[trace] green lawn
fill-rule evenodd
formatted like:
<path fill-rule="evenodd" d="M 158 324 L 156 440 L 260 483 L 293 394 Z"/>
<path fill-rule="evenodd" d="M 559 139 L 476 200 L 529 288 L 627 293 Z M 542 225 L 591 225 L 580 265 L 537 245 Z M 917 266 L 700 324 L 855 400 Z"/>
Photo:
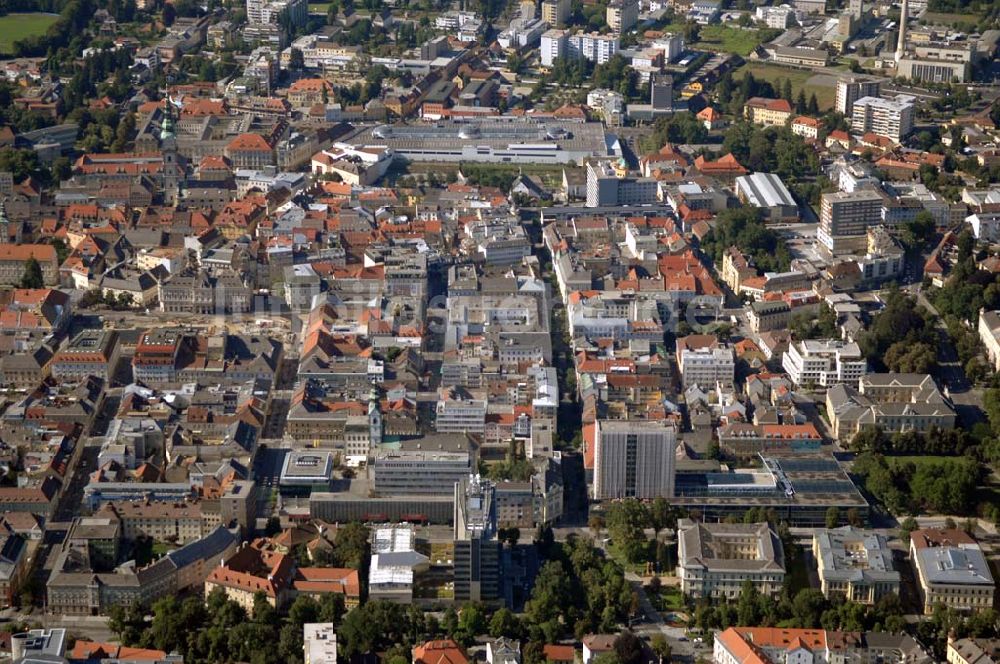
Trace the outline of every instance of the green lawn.
<path fill-rule="evenodd" d="M 885 456 L 886 461 L 891 464 L 900 465 L 911 461 L 915 466 L 937 463 L 948 460 L 959 459 L 963 457 L 926 455 L 918 456 L 893 456 Z"/>
<path fill-rule="evenodd" d="M 697 45 L 710 50 L 734 53 L 746 57 L 761 41 L 756 30 L 744 30 L 719 24 L 712 24 L 701 28 Z"/>
<path fill-rule="evenodd" d="M 310 2 L 308 5 L 308 10 L 310 14 L 315 14 L 327 15 L 331 2 Z"/>
<path fill-rule="evenodd" d="M 808 100 L 811 94 L 816 94 L 818 104 L 821 110 L 828 110 L 834 106 L 836 94 L 835 81 L 834 77 L 816 73 L 812 71 L 760 63 L 747 63 L 733 72 L 734 81 L 742 79 L 744 72 L 749 71 L 759 80 L 765 80 L 773 84 L 777 81 L 783 82 L 786 78 L 791 80 L 793 99 L 797 97 L 799 90 L 803 89 Z"/>
<path fill-rule="evenodd" d="M 690 46 L 709 51 L 728 52 L 746 56 L 761 42 L 758 31 L 753 29 L 745 30 L 720 24 L 700 26 L 698 41 L 692 42 Z M 661 27 L 662 31 L 678 33 L 684 30 L 685 24 L 681 22 L 675 22 Z"/>
<path fill-rule="evenodd" d="M 15 13 L 0 17 L 0 53 L 8 54 L 13 52 L 13 43 L 26 37 L 36 36 L 44 34 L 50 26 L 58 20 L 58 15 L 41 13 Z"/>
<path fill-rule="evenodd" d="M 647 563 L 632 563 L 628 561 L 624 553 L 612 542 L 605 549 L 610 558 L 619 564 L 625 570 L 636 574 L 644 577 L 647 573 Z"/>
<path fill-rule="evenodd" d="M 921 22 L 929 25 L 940 24 L 946 25 L 950 27 L 957 23 L 962 28 L 971 30 L 975 28 L 982 19 L 982 15 L 974 13 L 969 14 L 963 13 L 926 12 L 921 18 Z"/>
<path fill-rule="evenodd" d="M 686 610 L 683 595 L 678 587 L 673 586 L 671 587 L 663 587 L 661 591 L 657 607 L 661 612 L 677 612 Z"/>

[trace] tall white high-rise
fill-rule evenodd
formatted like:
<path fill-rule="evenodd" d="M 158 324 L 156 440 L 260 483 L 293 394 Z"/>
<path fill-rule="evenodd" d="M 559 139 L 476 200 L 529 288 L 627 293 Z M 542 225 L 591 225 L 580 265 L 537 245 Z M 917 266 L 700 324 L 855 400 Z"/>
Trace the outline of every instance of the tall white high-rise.
<path fill-rule="evenodd" d="M 879 97 L 881 81 L 863 79 L 851 76 L 838 79 L 836 90 L 836 97 L 835 110 L 843 114 L 850 120 L 853 113 L 854 103 L 859 99 L 865 97 Z"/>
<path fill-rule="evenodd" d="M 671 498 L 674 491 L 675 457 L 677 444 L 676 429 L 672 423 L 648 420 L 599 420 L 596 425 L 595 441 L 593 499 L 598 500 L 612 500 L 628 497 L 651 499 L 660 496 Z"/>

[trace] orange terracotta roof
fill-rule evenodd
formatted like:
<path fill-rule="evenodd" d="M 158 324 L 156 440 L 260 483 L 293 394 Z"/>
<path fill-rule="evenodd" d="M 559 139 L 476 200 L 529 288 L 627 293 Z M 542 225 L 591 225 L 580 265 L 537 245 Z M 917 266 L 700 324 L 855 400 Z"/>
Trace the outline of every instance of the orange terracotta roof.
<path fill-rule="evenodd" d="M 260 134 L 246 133 L 236 137 L 226 146 L 226 150 L 231 151 L 248 151 L 269 152 L 273 149 Z"/>
<path fill-rule="evenodd" d="M 761 108 L 781 112 L 791 113 L 792 109 L 791 105 L 786 99 L 774 99 L 759 97 L 754 97 L 747 100 L 746 105 L 755 108 Z"/>
<path fill-rule="evenodd" d="M 575 660 L 576 650 L 574 646 L 570 645 L 547 644 L 543 646 L 543 652 L 547 661 L 560 662 L 572 662 Z"/>
<path fill-rule="evenodd" d="M 448 639 L 429 641 L 412 649 L 412 658 L 413 664 L 468 664 L 468 657 L 455 641 Z"/>

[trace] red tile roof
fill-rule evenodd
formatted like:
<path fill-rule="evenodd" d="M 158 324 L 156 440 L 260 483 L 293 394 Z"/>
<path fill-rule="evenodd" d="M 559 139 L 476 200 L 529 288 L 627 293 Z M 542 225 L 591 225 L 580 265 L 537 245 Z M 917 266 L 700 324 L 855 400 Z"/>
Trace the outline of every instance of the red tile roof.
<path fill-rule="evenodd" d="M 774 111 L 790 113 L 793 111 L 791 105 L 786 99 L 774 99 L 758 97 L 753 97 L 746 101 L 746 106 L 757 108 L 761 108 Z"/>
<path fill-rule="evenodd" d="M 414 647 L 412 651 L 412 658 L 413 664 L 468 664 L 469 660 L 465 653 L 456 642 L 450 639 L 444 639 L 433 641 L 429 641 L 419 646 Z"/>
<path fill-rule="evenodd" d="M 239 151 L 244 152 L 248 151 L 271 152 L 272 148 L 264 138 L 260 134 L 247 133 L 239 135 L 235 138 L 226 146 L 226 150 L 231 151 Z"/>

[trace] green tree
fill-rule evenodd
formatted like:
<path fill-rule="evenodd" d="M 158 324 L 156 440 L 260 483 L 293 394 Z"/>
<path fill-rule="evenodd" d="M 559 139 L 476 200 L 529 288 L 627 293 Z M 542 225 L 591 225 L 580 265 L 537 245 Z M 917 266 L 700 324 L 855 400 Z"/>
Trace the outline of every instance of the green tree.
<path fill-rule="evenodd" d="M 459 615 L 457 633 L 463 638 L 459 639 L 470 646 L 477 635 L 485 633 L 487 629 L 487 625 L 486 616 L 483 609 L 480 605 L 473 603 L 464 605 Z"/>
<path fill-rule="evenodd" d="M 322 596 L 318 603 L 318 617 L 317 622 L 332 622 L 335 626 L 339 625 L 346 613 L 345 601 L 343 595 L 339 594 L 330 593 Z"/>
<path fill-rule="evenodd" d="M 614 651 L 621 664 L 641 664 L 644 662 L 642 641 L 631 631 L 624 631 L 615 640 L 613 645 Z"/>
<path fill-rule="evenodd" d="M 369 541 L 370 535 L 368 527 L 358 522 L 350 522 L 339 527 L 334 538 L 334 558 L 338 567 L 348 567 L 360 570 L 367 562 L 369 557 Z"/>
<path fill-rule="evenodd" d="M 301 629 L 301 626 L 307 623 L 314 623 L 319 621 L 319 605 L 316 600 L 307 595 L 300 595 L 289 608 L 288 615 L 289 620 Z"/>
<path fill-rule="evenodd" d="M 829 530 L 838 527 L 840 520 L 840 511 L 836 506 L 832 506 L 827 510 L 825 518 L 826 526 Z"/>
<path fill-rule="evenodd" d="M 724 252 L 730 247 L 735 246 L 748 256 L 760 270 L 781 272 L 788 270 L 791 262 L 791 256 L 785 244 L 772 229 L 766 227 L 762 220 L 761 212 L 755 208 L 747 206 L 723 210 L 717 215 L 715 227 L 706 235 L 701 244 L 702 250 L 720 265 Z"/>
<path fill-rule="evenodd" d="M 760 599 L 759 593 L 755 585 L 750 579 L 746 579 L 743 583 L 737 605 L 738 619 L 740 625 L 754 626 L 759 624 L 760 618 L 758 610 L 759 609 Z"/>
<path fill-rule="evenodd" d="M 658 659 L 658 664 L 670 664 L 672 652 L 669 644 L 664 636 L 660 632 L 653 635 L 650 644 L 651 650 Z"/>
<path fill-rule="evenodd" d="M 510 609 L 503 607 L 495 612 L 491 618 L 489 624 L 489 635 L 496 638 L 504 637 L 518 639 L 522 638 L 522 626 L 518 617 Z"/>
<path fill-rule="evenodd" d="M 802 628 L 812 629 L 819 628 L 822 615 L 827 607 L 827 601 L 820 590 L 811 588 L 800 590 L 796 595 L 792 603 L 792 612 L 797 625 Z"/>
<path fill-rule="evenodd" d="M 648 510 L 649 514 L 649 521 L 650 525 L 658 535 L 660 531 L 668 528 L 672 528 L 676 526 L 676 515 L 668 500 L 662 496 L 656 496 L 651 503 Z"/>
<path fill-rule="evenodd" d="M 817 97 L 815 93 L 812 93 L 810 96 L 807 108 L 807 112 L 812 115 L 816 115 L 819 113 L 819 109 Z"/>
<path fill-rule="evenodd" d="M 804 91 L 803 89 L 800 89 L 797 97 L 795 101 L 795 109 L 797 113 L 805 113 L 807 109 L 807 102 Z"/>
<path fill-rule="evenodd" d="M 20 284 L 20 288 L 31 289 L 43 288 L 44 284 L 44 279 L 40 263 L 32 256 L 25 263 L 24 272 Z"/>
<path fill-rule="evenodd" d="M 902 341 L 912 344 L 922 341 L 932 344 L 936 343 L 936 334 L 926 318 L 928 314 L 918 307 L 915 300 L 894 288 L 891 288 L 885 296 L 885 306 L 874 318 L 866 331 L 859 336 L 858 341 L 860 347 L 870 362 L 877 368 L 885 367 L 883 360 L 885 353 L 892 344 Z"/>
<path fill-rule="evenodd" d="M 927 343 L 920 342 L 912 343 L 905 341 L 896 342 L 886 350 L 884 357 L 885 364 L 892 372 L 911 373 L 930 373 L 937 367 L 937 355 L 935 347 Z"/>
<path fill-rule="evenodd" d="M 643 531 L 649 524 L 649 514 L 645 506 L 633 497 L 609 505 L 606 516 L 608 532 L 614 546 L 618 548 L 630 562 L 639 562 L 645 559 L 648 552 Z"/>
<path fill-rule="evenodd" d="M 915 215 L 914 219 L 903 224 L 900 229 L 900 237 L 903 244 L 907 249 L 912 251 L 921 249 L 929 244 L 934 239 L 937 230 L 935 221 L 932 215 L 925 210 L 922 210 Z"/>

